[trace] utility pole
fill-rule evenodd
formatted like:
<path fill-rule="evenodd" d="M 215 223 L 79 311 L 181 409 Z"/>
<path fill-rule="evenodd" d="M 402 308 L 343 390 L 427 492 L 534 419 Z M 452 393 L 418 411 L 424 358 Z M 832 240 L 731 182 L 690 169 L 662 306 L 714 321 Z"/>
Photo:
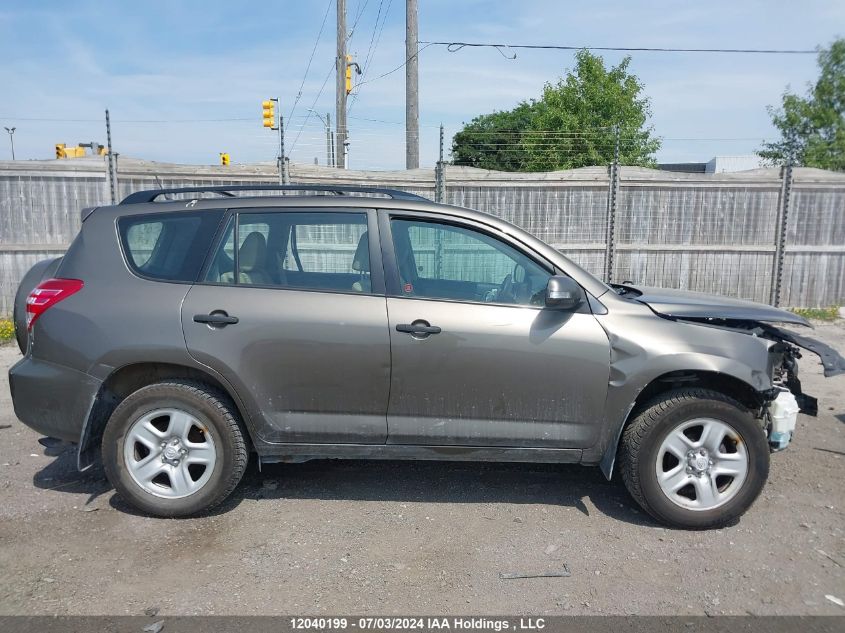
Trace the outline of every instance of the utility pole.
<path fill-rule="evenodd" d="M 435 202 L 440 202 L 442 203 L 445 196 L 445 173 L 444 150 L 444 128 L 441 123 L 439 131 L 439 158 L 436 166 L 435 175 Z"/>
<path fill-rule="evenodd" d="M 326 165 L 329 167 L 334 167 L 333 150 L 333 143 L 331 131 L 330 115 L 327 111 L 326 116 Z"/>
<path fill-rule="evenodd" d="M 347 58 L 346 45 L 347 41 L 346 24 L 346 0 L 337 0 L 337 40 L 336 63 L 336 151 L 337 167 L 346 168 L 347 118 L 347 103 L 346 80 Z"/>
<path fill-rule="evenodd" d="M 616 245 L 615 240 L 616 233 L 615 226 L 618 202 L 620 147 L 620 127 L 618 123 L 614 128 L 615 141 L 613 162 L 610 166 L 608 200 L 606 222 L 606 246 L 604 268 L 604 279 L 609 284 L 612 280 Z"/>
<path fill-rule="evenodd" d="M 419 106 L 418 83 L 418 0 L 406 0 L 406 169 L 414 169 L 419 167 Z"/>
<path fill-rule="evenodd" d="M 284 148 L 284 128 L 283 117 L 281 113 L 281 108 L 279 108 L 278 124 L 279 140 L 279 170 L 280 184 L 287 184 L 287 167 Z M 279 103 L 278 98 L 275 102 Z"/>
<path fill-rule="evenodd" d="M 109 182 L 110 200 L 112 205 L 116 204 L 117 200 L 116 187 L 115 161 L 113 157 L 109 110 L 105 109 L 105 118 L 107 138 L 107 166 Z"/>
<path fill-rule="evenodd" d="M 10 127 L 3 127 L 9 135 L 11 147 L 11 152 L 12 160 L 15 161 L 15 156 L 14 143 L 13 136 L 16 130 L 16 127 L 8 128 Z"/>
<path fill-rule="evenodd" d="M 332 145 L 332 137 L 330 125 L 330 114 L 327 112 L 325 119 L 315 110 L 309 108 L 308 111 L 314 114 L 321 122 L 324 125 L 326 134 L 326 166 L 331 167 L 333 166 Z"/>
<path fill-rule="evenodd" d="M 788 220 L 793 182 L 793 164 L 792 153 L 790 152 L 782 169 L 782 183 L 779 202 L 778 219 L 776 233 L 775 248 L 770 295 L 770 304 L 776 307 L 780 307 L 783 277 L 784 254 L 786 245 Z"/>

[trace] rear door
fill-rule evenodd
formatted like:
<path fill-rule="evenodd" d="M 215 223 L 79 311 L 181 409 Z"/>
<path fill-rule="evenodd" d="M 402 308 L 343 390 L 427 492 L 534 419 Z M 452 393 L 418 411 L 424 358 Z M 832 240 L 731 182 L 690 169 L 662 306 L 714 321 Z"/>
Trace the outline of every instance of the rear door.
<path fill-rule="evenodd" d="M 411 213 L 382 212 L 382 233 L 388 289 L 388 309 L 392 347 L 392 383 L 388 419 L 388 444 L 409 444 L 559 448 L 585 448 L 595 443 L 601 424 L 609 374 L 609 341 L 587 305 L 573 313 L 544 308 L 545 288 L 555 269 L 493 230 L 465 221 L 416 217 Z"/>
<path fill-rule="evenodd" d="M 258 413 L 261 440 L 276 443 L 384 443 L 386 436 L 386 414 L 389 387 L 390 359 L 383 277 L 374 210 L 254 209 L 233 213 L 201 281 L 192 287 L 182 307 L 182 321 L 189 352 L 199 361 L 222 373 Z"/>

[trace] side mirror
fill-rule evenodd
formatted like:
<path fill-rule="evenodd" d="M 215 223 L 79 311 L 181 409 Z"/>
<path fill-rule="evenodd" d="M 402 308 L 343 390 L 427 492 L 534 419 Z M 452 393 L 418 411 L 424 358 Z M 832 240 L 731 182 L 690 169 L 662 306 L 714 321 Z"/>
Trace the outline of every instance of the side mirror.
<path fill-rule="evenodd" d="M 546 307 L 559 310 L 575 310 L 584 302 L 584 291 L 574 280 L 569 277 L 563 276 L 553 276 L 549 278 L 548 284 L 546 289 L 545 302 Z"/>

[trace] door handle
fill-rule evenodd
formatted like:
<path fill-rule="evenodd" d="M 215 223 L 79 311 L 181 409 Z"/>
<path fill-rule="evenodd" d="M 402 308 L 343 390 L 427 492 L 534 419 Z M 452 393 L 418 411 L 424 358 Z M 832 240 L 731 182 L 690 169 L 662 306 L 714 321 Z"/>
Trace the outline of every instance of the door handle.
<path fill-rule="evenodd" d="M 193 316 L 193 321 L 197 323 L 204 323 L 209 325 L 222 327 L 231 324 L 237 324 L 239 321 L 238 317 L 230 316 L 224 312 L 215 312 L 208 314 L 198 314 Z"/>
<path fill-rule="evenodd" d="M 430 325 L 427 321 L 419 320 L 409 324 L 397 324 L 395 329 L 399 332 L 421 335 L 439 334 L 442 331 L 440 327 Z"/>

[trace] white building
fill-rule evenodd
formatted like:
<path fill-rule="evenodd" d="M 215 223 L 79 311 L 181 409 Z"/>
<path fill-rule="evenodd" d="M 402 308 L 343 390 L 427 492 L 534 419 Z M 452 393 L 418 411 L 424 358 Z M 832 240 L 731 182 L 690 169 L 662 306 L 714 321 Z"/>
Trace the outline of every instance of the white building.
<path fill-rule="evenodd" d="M 705 173 L 721 173 L 742 171 L 760 168 L 765 166 L 761 157 L 755 154 L 746 154 L 748 155 L 716 156 L 705 164 Z"/>

